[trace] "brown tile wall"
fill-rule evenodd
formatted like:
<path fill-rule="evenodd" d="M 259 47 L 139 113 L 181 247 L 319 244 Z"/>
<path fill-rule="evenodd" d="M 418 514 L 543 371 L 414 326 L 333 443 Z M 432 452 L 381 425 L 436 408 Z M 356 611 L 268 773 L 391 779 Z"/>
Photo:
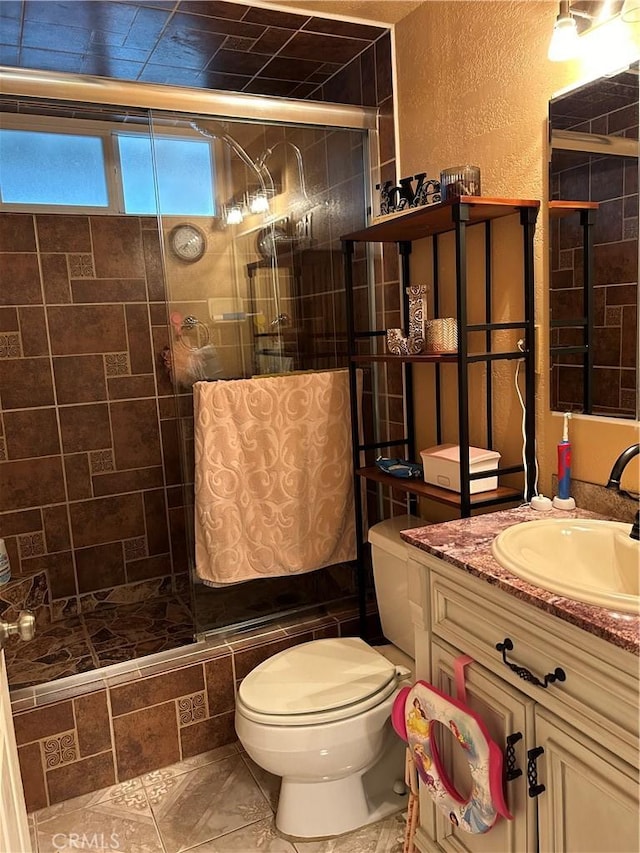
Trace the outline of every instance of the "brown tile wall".
<path fill-rule="evenodd" d="M 33 708 L 14 711 L 14 721 L 27 808 L 31 811 L 120 782 L 236 740 L 234 725 L 235 693 L 242 678 L 257 664 L 284 649 L 314 639 L 358 634 L 358 621 L 353 611 L 346 610 L 262 633 L 254 632 L 207 649 L 191 657 L 141 667 L 126 675 L 107 677 L 94 692 L 69 697 Z M 375 636 L 381 635 L 376 612 L 371 612 L 370 628 Z M 20 707 L 29 700 L 20 700 Z"/>
<path fill-rule="evenodd" d="M 394 182 L 401 176 L 396 173 L 394 124 L 393 75 L 391 52 L 391 35 L 387 33 L 323 87 L 323 96 L 329 100 L 338 97 L 338 91 L 342 88 L 353 95 L 355 91 L 355 77 L 351 69 L 357 64 L 360 71 L 361 101 L 353 100 L 347 102 L 378 106 L 379 164 L 372 170 L 372 186 L 390 180 Z M 397 249 L 393 245 L 379 244 L 368 247 L 373 254 L 374 265 L 375 329 L 381 329 L 401 327 L 401 305 L 402 297 Z M 379 430 L 378 441 L 393 440 L 405 435 L 403 405 L 402 369 L 400 365 L 380 364 L 375 367 L 377 371 L 379 417 L 378 424 Z M 375 484 L 367 483 L 369 524 L 407 511 L 406 494 L 393 490 L 383 490 L 381 515 L 378 510 Z M 356 285 L 356 322 L 362 329 L 368 325 L 369 303 L 367 260 L 363 252 L 355 255 L 354 278 Z M 364 420 L 372 427 L 374 418 L 373 399 L 370 393 L 372 377 L 365 377 Z M 379 352 L 385 352 L 383 338 L 373 341 Z M 378 214 L 378 200 L 374 189 L 373 216 Z M 372 430 L 365 440 L 374 441 Z"/>
<path fill-rule="evenodd" d="M 388 180 L 396 181 L 393 91 L 390 33 L 386 33 L 342 70 L 329 79 L 319 90 L 323 100 L 379 107 L 378 126 L 379 142 L 378 163 L 373 165 L 371 176 L 372 186 Z M 397 252 L 394 246 L 370 245 L 367 250 L 373 254 L 374 264 L 373 289 L 376 313 L 375 329 L 385 329 L 400 326 L 401 287 Z M 401 369 L 399 365 L 377 365 L 379 417 L 379 440 L 390 440 L 404 434 Z M 356 327 L 362 329 L 369 328 L 369 280 L 367 255 L 362 245 L 356 245 L 353 268 Z M 383 489 L 382 514 L 378 511 L 376 484 L 367 483 L 369 525 L 380 519 L 406 512 L 405 494 Z M 365 367 L 364 384 L 363 419 L 366 432 L 365 441 L 374 441 L 374 422 L 371 373 Z M 336 245 L 335 265 L 343 263 Z M 377 214 L 377 200 L 374 190 L 373 215 Z M 372 346 L 384 347 L 378 339 Z M 344 155 L 334 162 L 345 163 Z M 319 98 L 317 90 L 308 97 Z M 338 313 L 339 318 L 344 322 L 344 314 Z M 341 304 L 337 310 L 344 310 Z"/>
<path fill-rule="evenodd" d="M 94 607 L 101 591 L 150 579 L 169 581 L 187 567 L 172 561 L 173 553 L 184 553 L 184 528 L 168 526 L 167 482 L 164 459 L 174 459 L 177 452 L 176 412 L 162 402 L 173 399 L 173 391 L 160 372 L 157 343 L 166 338 L 166 304 L 159 271 L 160 261 L 155 218 L 6 213 L 0 215 L 0 378 L 0 535 L 7 540 L 14 582 L 22 587 L 22 604 L 40 603 L 43 618 L 49 603 L 66 616 L 79 610 L 82 595 Z M 7 612 L 12 590 L 3 588 L 0 612 Z M 40 580 L 46 576 L 49 599 L 42 600 Z M 155 594 L 157 583 L 149 585 L 149 595 Z M 135 555 L 129 546 L 136 540 Z"/>
<path fill-rule="evenodd" d="M 189 445 L 190 412 L 188 394 L 180 402 L 184 410 L 178 412 L 171 385 L 154 356 L 168 343 L 164 281 L 155 225 L 133 218 L 14 214 L 0 218 L 0 257 L 7 307 L 0 309 L 0 339 L 7 342 L 0 358 L 0 405 L 12 414 L 8 426 L 0 420 L 0 455 L 12 498 L 0 504 L 0 536 L 5 530 L 16 576 L 27 571 L 18 553 L 18 533 L 9 533 L 17 506 L 31 508 L 20 520 L 22 534 L 43 534 L 48 580 L 58 613 L 71 614 L 82 595 L 87 608 L 101 598 L 89 592 L 101 583 L 124 581 L 156 577 L 171 556 L 173 574 L 188 570 L 180 466 L 180 436 Z M 391 49 L 390 33 L 375 28 L 310 17 L 303 28 L 323 36 L 301 34 L 265 73 L 271 88 L 251 91 L 380 107 L 380 163 L 374 166 L 373 183 L 395 178 Z M 307 366 L 321 368 L 343 362 L 346 346 L 339 235 L 361 223 L 339 215 L 321 225 L 315 236 L 323 256 L 310 292 L 303 298 L 303 313 L 311 344 Z M 356 145 L 345 152 L 338 134 L 332 134 L 313 150 L 313 141 L 304 144 L 306 161 L 325 173 L 324 187 L 341 190 L 362 206 L 361 178 L 344 167 L 360 155 Z M 139 78 L 169 83 L 241 89 L 240 78 L 222 72 L 198 77 L 188 68 L 184 80 L 176 64 Z M 252 50 L 264 53 L 277 52 L 304 20 L 290 15 L 292 31 L 277 28 L 261 17 L 265 10 L 249 10 L 266 28 Z M 387 270 L 383 288 L 382 265 L 376 257 L 376 291 L 384 295 L 387 326 L 399 303 L 399 281 Z M 46 612 L 50 596 L 39 574 L 23 585 L 21 600 Z M 361 251 L 355 268 L 359 285 L 358 312 L 367 317 L 367 263 Z M 126 539 L 146 543 L 149 559 L 130 562 L 120 523 L 127 526 Z M 300 58 L 293 47 L 318 65 L 305 83 L 300 83 Z M 369 376 L 365 378 L 365 422 L 373 423 Z M 104 557 L 104 578 L 96 582 L 92 570 L 92 557 Z M 153 501 L 165 502 L 169 496 L 169 530 L 165 524 Z M 30 412 L 31 435 L 21 435 L 20 410 Z M 286 61 L 295 72 L 295 83 L 278 89 L 276 77 L 288 78 Z M 150 428 L 132 444 L 124 437 L 126 428 Z M 338 334 L 328 341 L 324 328 L 327 317 L 334 317 Z M 348 51 L 329 58 L 328 43 Z M 132 76 L 115 63 L 112 76 Z M 382 428 L 386 435 L 394 428 L 384 416 Z M 53 70 L 80 70 L 75 67 L 59 66 L 51 59 Z M 397 417 L 397 400 L 387 407 Z M 222 51 L 218 59 L 239 59 Z M 399 502 L 384 515 L 404 508 Z M 82 534 L 86 524 L 96 532 Z"/>
<path fill-rule="evenodd" d="M 594 338 L 593 413 L 635 418 L 637 409 L 636 355 L 638 344 L 638 167 L 636 159 L 611 156 L 603 158 L 580 153 L 554 152 L 551 192 L 553 198 L 598 201 L 600 206 L 595 215 L 594 238 Z M 582 236 L 578 215 L 552 222 L 552 259 L 550 296 L 551 316 L 553 320 L 575 319 L 584 315 L 582 298 L 583 264 Z M 551 406 L 559 410 L 581 409 L 583 400 L 583 372 L 580 354 L 557 355 L 553 357 L 551 380 Z M 570 128 L 638 138 L 637 111 L 625 108 Z M 582 330 L 568 327 L 552 329 L 551 345 L 581 345 Z"/>

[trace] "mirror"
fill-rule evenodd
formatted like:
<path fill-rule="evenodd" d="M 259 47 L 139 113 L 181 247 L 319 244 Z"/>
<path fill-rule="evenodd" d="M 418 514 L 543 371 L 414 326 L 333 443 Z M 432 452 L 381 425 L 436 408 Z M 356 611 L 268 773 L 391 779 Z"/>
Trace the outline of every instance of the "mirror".
<path fill-rule="evenodd" d="M 549 111 L 550 143 L 550 199 L 551 237 L 550 312 L 551 409 L 622 418 L 638 419 L 638 134 L 638 62 L 626 70 L 597 80 L 551 100 Z"/>

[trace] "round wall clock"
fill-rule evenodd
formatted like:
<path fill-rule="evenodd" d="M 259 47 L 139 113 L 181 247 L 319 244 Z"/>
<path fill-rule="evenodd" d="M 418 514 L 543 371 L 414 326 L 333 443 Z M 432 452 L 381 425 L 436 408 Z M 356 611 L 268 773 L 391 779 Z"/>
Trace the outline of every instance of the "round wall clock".
<path fill-rule="evenodd" d="M 206 247 L 206 238 L 204 232 L 196 226 L 188 223 L 176 225 L 169 234 L 169 243 L 172 251 L 179 259 L 185 262 L 195 262 L 203 257 Z"/>
<path fill-rule="evenodd" d="M 265 261 L 269 261 L 275 258 L 278 246 L 278 243 L 287 245 L 291 245 L 286 232 L 282 227 L 271 225 L 260 230 L 257 235 L 256 244 L 257 251 Z"/>

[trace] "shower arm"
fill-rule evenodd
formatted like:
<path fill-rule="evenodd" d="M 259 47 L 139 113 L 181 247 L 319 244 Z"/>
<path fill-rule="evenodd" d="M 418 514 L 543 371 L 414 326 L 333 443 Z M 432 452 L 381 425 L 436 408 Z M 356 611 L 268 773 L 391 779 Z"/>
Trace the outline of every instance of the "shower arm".
<path fill-rule="evenodd" d="M 275 186 L 270 172 L 266 166 L 262 157 L 256 163 L 235 138 L 222 126 L 221 130 L 217 130 L 212 132 L 202 127 L 194 121 L 190 121 L 190 126 L 202 135 L 210 139 L 219 139 L 227 144 L 245 164 L 249 168 L 255 173 L 260 183 L 261 189 L 265 194 L 272 196 L 275 194 Z"/>
<path fill-rule="evenodd" d="M 288 145 L 293 148 L 296 156 L 301 190 L 303 197 L 307 203 L 312 204 L 311 200 L 307 194 L 302 153 L 299 147 L 294 143 L 288 140 L 280 140 L 269 147 L 261 154 L 257 161 L 257 165 L 261 168 L 266 168 L 266 160 L 272 155 L 275 148 L 280 145 Z"/>

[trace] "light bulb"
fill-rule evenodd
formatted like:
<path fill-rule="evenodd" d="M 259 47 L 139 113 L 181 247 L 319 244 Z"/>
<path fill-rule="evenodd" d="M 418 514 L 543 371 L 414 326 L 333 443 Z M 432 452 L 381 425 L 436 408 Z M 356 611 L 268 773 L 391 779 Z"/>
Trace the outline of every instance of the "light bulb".
<path fill-rule="evenodd" d="M 607 20 L 612 17 L 612 0 L 603 0 L 601 7 L 596 20 L 599 22 L 603 22 Z"/>
<path fill-rule="evenodd" d="M 640 23 L 640 0 L 625 0 L 621 12 L 621 17 L 622 21 L 628 24 L 636 24 Z"/>
<path fill-rule="evenodd" d="M 549 46 L 548 55 L 549 60 L 554 61 L 565 61 L 576 57 L 579 52 L 580 44 L 575 20 L 568 14 L 566 15 L 559 15 L 555 23 L 552 38 Z"/>
<path fill-rule="evenodd" d="M 269 209 L 269 204 L 267 196 L 261 192 L 257 192 L 251 199 L 249 208 L 251 212 L 255 214 L 267 212 Z"/>
<path fill-rule="evenodd" d="M 243 214 L 241 208 L 238 206 L 232 206 L 227 209 L 226 214 L 226 225 L 235 225 L 240 224 L 243 220 Z"/>

